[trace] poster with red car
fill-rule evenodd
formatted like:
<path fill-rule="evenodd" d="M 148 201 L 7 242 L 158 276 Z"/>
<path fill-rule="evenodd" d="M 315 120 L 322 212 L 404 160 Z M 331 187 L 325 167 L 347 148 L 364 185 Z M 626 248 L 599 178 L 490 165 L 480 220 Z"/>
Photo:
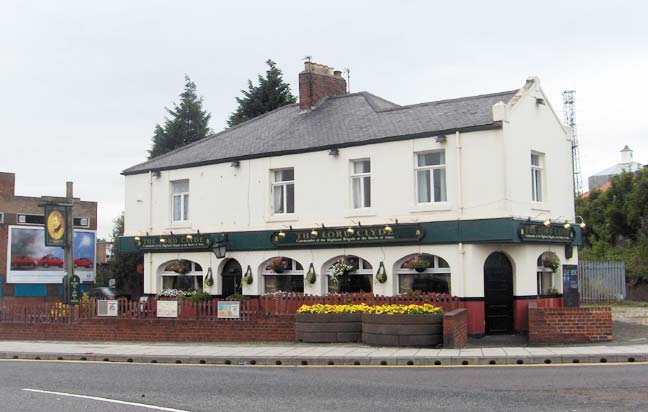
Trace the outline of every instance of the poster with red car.
<path fill-rule="evenodd" d="M 7 267 L 7 283 L 61 283 L 64 274 L 63 247 L 45 247 L 45 229 L 41 227 L 9 226 L 8 254 L 9 260 Z M 91 230 L 75 229 L 74 238 L 74 259 L 75 273 L 80 277 L 82 282 L 94 281 L 96 272 L 96 232 Z"/>

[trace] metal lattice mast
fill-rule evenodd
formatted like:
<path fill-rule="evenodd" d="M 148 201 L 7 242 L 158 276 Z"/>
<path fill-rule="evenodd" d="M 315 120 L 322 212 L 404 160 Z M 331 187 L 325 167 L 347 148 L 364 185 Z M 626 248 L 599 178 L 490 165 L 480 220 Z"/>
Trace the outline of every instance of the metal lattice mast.
<path fill-rule="evenodd" d="M 572 129 L 572 160 L 574 187 L 575 195 L 579 197 L 582 193 L 582 182 L 580 162 L 579 147 L 575 117 L 575 91 L 572 90 L 563 92 L 564 114 L 564 124 Z"/>

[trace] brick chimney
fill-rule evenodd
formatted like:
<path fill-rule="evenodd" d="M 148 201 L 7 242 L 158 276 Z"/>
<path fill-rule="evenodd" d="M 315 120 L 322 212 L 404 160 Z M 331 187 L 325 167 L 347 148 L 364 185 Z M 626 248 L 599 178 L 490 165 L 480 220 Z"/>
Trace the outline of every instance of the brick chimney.
<path fill-rule="evenodd" d="M 305 62 L 305 68 L 299 75 L 300 110 L 305 110 L 315 106 L 319 101 L 325 97 L 342 95 L 347 93 L 347 85 L 345 80 L 342 76 L 342 72 L 334 69 L 330 67 L 312 62 Z"/>
<path fill-rule="evenodd" d="M 13 173 L 0 172 L 0 196 L 15 196 L 15 174 Z"/>

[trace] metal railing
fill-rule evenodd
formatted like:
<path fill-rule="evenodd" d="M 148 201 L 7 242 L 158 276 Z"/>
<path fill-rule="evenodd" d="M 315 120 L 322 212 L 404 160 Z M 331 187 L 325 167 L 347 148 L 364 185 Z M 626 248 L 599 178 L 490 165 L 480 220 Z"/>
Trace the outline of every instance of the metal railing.
<path fill-rule="evenodd" d="M 626 276 L 625 263 L 621 261 L 586 261 L 580 260 L 578 267 L 579 292 L 581 302 L 601 302 L 620 301 L 625 299 L 626 295 Z"/>

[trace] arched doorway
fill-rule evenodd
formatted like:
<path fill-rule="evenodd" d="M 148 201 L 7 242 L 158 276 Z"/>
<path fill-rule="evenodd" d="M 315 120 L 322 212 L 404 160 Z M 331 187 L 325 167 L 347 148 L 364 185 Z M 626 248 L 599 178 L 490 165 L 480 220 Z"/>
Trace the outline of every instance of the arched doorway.
<path fill-rule="evenodd" d="M 242 294 L 242 268 L 239 262 L 235 259 L 228 259 L 224 266 L 221 274 L 222 282 L 222 288 L 221 295 L 225 297 L 237 294 Z"/>
<path fill-rule="evenodd" d="M 513 270 L 512 265 L 509 259 L 504 253 L 499 252 L 495 252 L 488 256 L 484 265 L 484 286 L 485 308 L 485 332 L 489 334 L 513 333 Z"/>

